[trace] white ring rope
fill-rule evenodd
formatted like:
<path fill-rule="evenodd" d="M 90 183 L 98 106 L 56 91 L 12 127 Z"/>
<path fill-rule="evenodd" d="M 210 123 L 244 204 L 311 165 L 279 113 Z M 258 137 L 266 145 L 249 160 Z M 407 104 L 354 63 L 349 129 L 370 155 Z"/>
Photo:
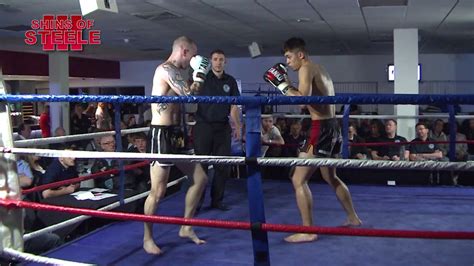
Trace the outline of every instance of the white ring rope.
<path fill-rule="evenodd" d="M 368 160 L 313 158 L 308 159 L 302 158 L 257 158 L 256 163 L 265 166 L 304 166 L 350 168 L 379 168 L 400 169 L 423 170 L 445 170 L 468 171 L 474 171 L 474 161 L 461 162 L 423 161 L 402 161 Z M 0 152 L 11 152 L 17 154 L 33 154 L 37 156 L 50 157 L 98 158 L 133 160 L 159 160 L 169 162 L 215 164 L 235 164 L 244 165 L 251 162 L 256 160 L 243 157 L 237 156 L 216 156 L 194 155 L 158 154 L 143 153 L 123 152 L 106 152 L 57 150 L 43 149 L 13 148 L 6 148 L 0 147 Z"/>
<path fill-rule="evenodd" d="M 258 164 L 268 166 L 302 166 L 325 167 L 348 168 L 369 168 L 376 169 L 381 168 L 399 170 L 407 169 L 412 170 L 445 170 L 468 171 L 474 171 L 474 161 L 460 162 L 428 161 L 399 161 L 377 160 L 366 160 L 344 159 L 336 159 L 320 158 L 316 159 L 292 158 L 258 158 L 257 160 Z"/>
<path fill-rule="evenodd" d="M 94 264 L 88 264 L 69 261 L 52 258 L 44 257 L 22 252 L 9 248 L 4 248 L 4 249 L 0 251 L 0 253 L 2 256 L 21 261 L 31 262 L 44 264 L 49 265 L 66 265 L 77 266 L 96 265 Z"/>
<path fill-rule="evenodd" d="M 41 235 L 58 230 L 63 228 L 83 221 L 92 217 L 90 216 L 82 215 L 56 224 L 41 229 L 24 235 L 22 240 L 26 241 Z M 128 198 L 124 199 L 125 204 L 141 199 L 147 196 L 151 191 L 147 191 L 142 193 L 141 193 Z M 120 202 L 118 201 L 98 209 L 100 211 L 107 211 L 111 210 L 120 206 Z M 180 178 L 172 181 L 167 184 L 167 188 L 175 185 L 183 181 L 188 176 L 184 176 Z"/>
<path fill-rule="evenodd" d="M 98 138 L 99 137 L 111 135 L 115 135 L 115 131 L 106 131 L 102 132 L 91 133 L 72 135 L 55 137 L 43 138 L 34 139 L 20 140 L 14 142 L 16 147 L 26 147 L 46 145 L 50 144 L 59 143 L 70 142 L 88 139 Z M 122 135 L 148 131 L 150 127 L 143 127 L 139 128 L 126 129 L 121 130 Z"/>

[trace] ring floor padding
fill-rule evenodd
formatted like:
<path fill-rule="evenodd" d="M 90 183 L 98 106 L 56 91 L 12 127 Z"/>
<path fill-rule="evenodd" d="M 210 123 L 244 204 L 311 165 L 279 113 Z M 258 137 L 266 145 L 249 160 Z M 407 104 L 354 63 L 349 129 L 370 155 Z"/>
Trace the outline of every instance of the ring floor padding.
<path fill-rule="evenodd" d="M 178 237 L 178 225 L 155 225 L 155 240 L 165 253 L 160 256 L 147 255 L 142 248 L 143 224 L 138 222 L 116 222 L 45 254 L 47 256 L 61 259 L 105 265 L 253 265 L 253 252 L 250 231 L 230 230 L 207 228 L 195 228 L 198 235 L 208 242 L 199 246 Z M 271 265 L 443 265 L 472 265 L 474 261 L 474 240 L 440 240 L 355 237 L 320 235 L 317 242 L 302 244 L 287 244 L 282 239 L 288 234 L 280 233 L 269 233 L 270 259 Z M 474 231 L 474 187 L 396 187 L 349 185 L 358 214 L 367 228 L 422 230 Z M 265 207 L 267 222 L 274 223 L 299 224 L 300 220 L 291 183 L 287 181 L 263 180 Z M 209 187 L 204 206 L 196 218 L 204 218 L 245 221 L 248 217 L 248 205 L 245 179 L 231 180 L 227 183 L 225 202 L 233 208 L 227 212 L 206 208 L 209 204 Z M 339 226 L 344 222 L 345 215 L 331 188 L 325 183 L 310 183 L 314 198 L 315 221 L 318 226 Z M 181 216 L 183 213 L 184 193 L 180 192 L 163 200 L 157 213 L 163 215 Z"/>

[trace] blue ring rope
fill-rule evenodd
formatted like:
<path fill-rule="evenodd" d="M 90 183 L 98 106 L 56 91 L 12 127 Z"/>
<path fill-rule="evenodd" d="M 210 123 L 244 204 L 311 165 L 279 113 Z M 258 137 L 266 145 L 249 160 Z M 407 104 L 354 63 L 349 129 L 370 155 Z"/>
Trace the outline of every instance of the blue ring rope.
<path fill-rule="evenodd" d="M 140 96 L 118 95 L 12 95 L 9 94 L 5 95 L 0 95 L 0 101 L 5 101 L 13 103 L 18 102 L 97 102 L 120 103 L 204 103 L 231 104 L 250 104 L 273 105 L 285 104 L 289 105 L 308 104 L 474 104 L 474 94 L 443 95 L 435 94 L 418 95 L 408 94 L 342 94 L 334 96 L 316 96 L 294 97 L 279 96 L 273 97 L 251 96 L 230 97 L 214 96 Z"/>

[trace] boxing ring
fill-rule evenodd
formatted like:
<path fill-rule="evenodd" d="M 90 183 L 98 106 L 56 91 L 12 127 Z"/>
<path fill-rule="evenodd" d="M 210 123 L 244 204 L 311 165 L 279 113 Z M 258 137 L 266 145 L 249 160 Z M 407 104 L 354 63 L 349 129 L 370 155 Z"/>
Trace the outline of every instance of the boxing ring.
<path fill-rule="evenodd" d="M 299 222 L 297 210 L 291 185 L 286 183 L 261 182 L 260 166 L 329 166 L 341 168 L 377 168 L 397 169 L 474 171 L 474 162 L 400 161 L 370 161 L 335 159 L 261 158 L 260 121 L 262 104 L 346 104 L 343 120 L 344 147 L 347 147 L 347 130 L 349 104 L 447 104 L 452 109 L 452 104 L 474 104 L 474 97 L 470 95 L 366 95 L 362 94 L 325 97 L 202 97 L 80 96 L 0 95 L 1 103 L 42 101 L 55 102 L 109 102 L 120 108 L 120 103 L 150 103 L 155 102 L 178 103 L 211 103 L 244 105 L 246 113 L 246 156 L 217 156 L 165 155 L 113 152 L 58 151 L 43 149 L 16 148 L 4 144 L 0 149 L 7 164 L 13 160 L 12 154 L 32 154 L 48 157 L 60 157 L 73 154 L 75 158 L 97 158 L 147 160 L 165 159 L 176 162 L 217 163 L 247 166 L 247 180 L 232 181 L 228 194 L 236 207 L 225 216 L 211 211 L 198 214 L 199 218 L 187 219 L 180 218 L 183 202 L 182 193 L 171 197 L 177 199 L 178 204 L 166 199 L 158 211 L 166 210 L 166 216 L 150 216 L 128 213 L 109 212 L 48 205 L 21 201 L 19 197 L 18 181 L 8 178 L 13 170 L 7 167 L 9 174 L 4 174 L 6 193 L 0 195 L 0 209 L 7 219 L 21 223 L 19 208 L 30 208 L 40 210 L 58 211 L 128 221 L 111 225 L 104 229 L 104 233 L 114 235 L 118 241 L 100 236 L 100 230 L 91 234 L 96 250 L 87 249 L 91 256 L 76 251 L 77 246 L 82 248 L 88 243 L 87 236 L 78 240 L 73 252 L 51 251 L 48 255 L 58 254 L 63 259 L 101 264 L 128 264 L 138 260 L 133 255 L 145 257 L 140 264 L 150 263 L 212 265 L 232 264 L 239 265 L 283 265 L 304 263 L 314 264 L 315 255 L 329 255 L 317 263 L 327 265 L 348 263 L 336 257 L 345 252 L 355 257 L 355 264 L 367 264 L 366 258 L 358 252 L 374 255 L 369 249 L 379 245 L 386 246 L 386 252 L 390 253 L 391 248 L 400 248 L 409 253 L 405 246 L 420 249 L 421 257 L 436 249 L 440 265 L 453 261 L 454 257 L 446 257 L 444 250 L 458 252 L 456 262 L 473 263 L 472 247 L 474 236 L 474 225 L 470 222 L 474 208 L 471 204 L 474 196 L 471 189 L 442 189 L 438 188 L 422 189 L 416 188 L 394 191 L 389 188 L 351 187 L 355 205 L 366 224 L 360 228 L 334 227 L 337 215 L 342 213 L 328 187 L 312 187 L 315 196 L 326 198 L 315 207 L 317 224 L 326 226 L 315 226 L 307 227 L 292 225 Z M 141 249 L 142 225 L 143 221 L 164 224 L 154 237 L 163 247 L 171 246 L 164 256 L 145 256 Z M 205 246 L 186 245 L 176 240 L 176 227 L 165 224 L 180 224 L 220 228 L 216 229 L 198 229 L 200 234 L 209 240 Z M 298 232 L 317 233 L 325 236 L 319 242 L 304 244 L 282 244 L 281 235 L 269 237 L 268 232 Z M 2 255 L 13 256 L 11 250 L 21 250 L 23 236 L 21 227 L 13 222 L 3 224 L 12 234 L 2 239 Z M 212 239 L 220 243 L 219 252 L 215 261 L 205 258 L 201 262 L 183 258 L 182 252 L 191 258 L 202 257 L 203 250 L 213 249 Z M 105 247 L 113 242 L 127 246 L 119 248 L 124 254 L 115 253 L 118 258 L 107 259 L 107 254 L 98 254 L 102 249 L 106 253 L 113 252 Z M 429 199 L 431 204 L 437 204 L 445 207 L 426 212 L 426 203 L 418 203 L 417 199 Z M 420 239 L 439 239 L 436 244 L 428 243 L 422 249 Z M 453 203 L 461 205 L 445 209 L 447 198 L 454 198 Z M 404 243 L 401 238 L 416 238 L 415 245 Z M 246 258 L 242 261 L 231 260 L 232 253 Z M 441 213 L 447 220 L 429 218 L 437 213 Z M 450 245 L 441 250 L 436 246 L 449 240 Z M 321 251 L 328 241 L 333 244 L 327 252 Z M 251 231 L 251 236 L 242 237 L 240 230 Z M 376 237 L 370 244 L 364 243 L 365 237 Z M 387 204 L 395 213 L 389 214 L 382 203 Z M 333 235 L 355 236 L 342 240 Z M 418 264 L 428 264 L 432 260 L 417 260 Z M 401 203 L 414 205 L 405 211 Z M 350 251 L 352 245 L 365 248 Z M 124 204 L 124 194 L 120 193 L 120 203 Z M 244 240 L 233 245 L 232 241 L 239 238 Z M 308 257 L 304 257 L 304 252 L 315 253 Z M 247 192 L 248 202 L 241 202 Z M 434 222 L 424 227 L 422 221 Z M 397 215 L 407 214 L 406 221 Z M 455 118 L 453 110 L 450 115 L 450 121 Z M 371 210 L 376 213 L 377 218 L 371 217 Z M 178 245 L 185 246 L 178 254 Z M 235 230 L 224 233 L 222 228 Z M 393 263 L 400 264 L 395 255 Z M 389 220 L 383 219 L 383 215 L 390 216 Z M 248 241 L 252 241 L 252 249 L 249 248 Z M 380 258 L 373 258 L 376 265 Z M 119 129 L 115 138 L 120 138 Z M 324 215 L 317 211 L 321 208 Z M 277 251 L 270 251 L 275 246 Z M 383 255 L 390 260 L 390 255 Z M 119 232 L 125 236 L 118 237 Z M 243 241 L 247 247 L 242 248 Z M 389 196 L 393 192 L 397 194 Z"/>

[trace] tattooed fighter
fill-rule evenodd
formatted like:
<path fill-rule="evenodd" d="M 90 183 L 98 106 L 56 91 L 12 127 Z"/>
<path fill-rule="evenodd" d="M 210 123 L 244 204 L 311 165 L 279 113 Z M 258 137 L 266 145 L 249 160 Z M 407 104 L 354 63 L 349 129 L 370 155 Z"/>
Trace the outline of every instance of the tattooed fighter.
<path fill-rule="evenodd" d="M 156 69 L 153 80 L 152 95 L 157 96 L 186 96 L 198 92 L 210 68 L 209 60 L 197 54 L 197 45 L 189 37 L 181 36 L 174 41 L 170 57 Z M 176 136 L 176 129 L 179 125 L 179 105 L 174 103 L 155 103 L 151 105 L 152 119 L 149 136 L 151 153 L 160 154 L 175 154 L 179 152 L 181 143 L 180 136 Z M 144 213 L 148 215 L 154 215 L 159 201 L 165 195 L 170 168 L 174 164 L 160 160 L 151 163 L 150 169 L 151 185 L 151 190 L 145 202 Z M 176 163 L 177 167 L 186 175 L 194 179 L 186 194 L 184 218 L 192 218 L 205 187 L 208 178 L 200 164 L 188 164 Z M 162 250 L 157 246 L 153 238 L 153 225 L 145 222 L 144 229 L 143 247 L 148 254 L 161 254 Z M 202 244 L 206 242 L 200 239 L 195 233 L 191 226 L 182 226 L 179 231 L 179 237 L 188 238 L 196 244 Z M 191 82 L 189 66 L 193 69 Z"/>

